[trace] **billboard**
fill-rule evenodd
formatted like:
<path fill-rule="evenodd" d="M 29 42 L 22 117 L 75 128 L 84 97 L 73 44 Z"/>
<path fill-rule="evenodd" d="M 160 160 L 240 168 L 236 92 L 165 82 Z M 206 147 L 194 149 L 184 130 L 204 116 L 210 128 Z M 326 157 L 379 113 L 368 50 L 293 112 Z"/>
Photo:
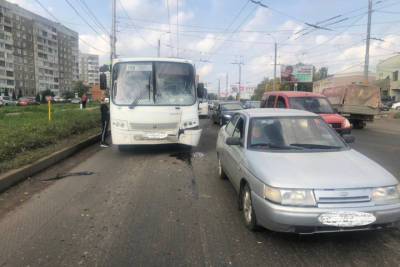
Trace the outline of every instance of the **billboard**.
<path fill-rule="evenodd" d="M 311 65 L 281 65 L 281 80 L 283 84 L 283 82 L 296 83 L 301 83 L 312 82 L 313 74 L 313 66 Z"/>

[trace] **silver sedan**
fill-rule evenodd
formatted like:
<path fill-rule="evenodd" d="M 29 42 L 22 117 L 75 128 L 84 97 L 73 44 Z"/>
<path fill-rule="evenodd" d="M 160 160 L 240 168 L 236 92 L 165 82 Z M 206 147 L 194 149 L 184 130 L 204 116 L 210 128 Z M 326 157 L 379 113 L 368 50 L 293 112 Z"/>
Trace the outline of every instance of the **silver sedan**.
<path fill-rule="evenodd" d="M 317 115 L 306 111 L 283 109 L 250 109 L 237 112 L 226 126 L 222 127 L 218 135 L 217 148 L 220 177 L 224 178 L 228 177 L 238 192 L 239 206 L 242 212 L 245 225 L 252 230 L 260 226 L 274 231 L 304 233 L 368 230 L 397 226 L 400 219 L 400 188 L 396 178 L 375 162 L 351 148 L 346 144 L 354 141 L 354 137 L 350 136 L 341 137 Z"/>

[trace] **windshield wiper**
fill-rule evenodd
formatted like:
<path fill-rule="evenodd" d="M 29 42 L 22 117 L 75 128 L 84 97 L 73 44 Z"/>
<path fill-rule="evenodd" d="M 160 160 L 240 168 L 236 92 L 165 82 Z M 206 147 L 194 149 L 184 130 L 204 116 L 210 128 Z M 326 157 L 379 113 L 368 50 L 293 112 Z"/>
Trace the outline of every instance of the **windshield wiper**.
<path fill-rule="evenodd" d="M 339 149 L 343 147 L 339 146 L 334 146 L 330 145 L 316 144 L 298 143 L 289 144 L 292 146 L 292 145 L 294 146 L 306 148 L 313 149 Z"/>
<path fill-rule="evenodd" d="M 280 145 L 272 143 L 258 143 L 256 144 L 251 144 L 250 147 L 266 147 L 274 149 L 288 149 L 292 150 L 292 149 L 296 150 L 300 150 L 304 149 L 302 147 L 298 147 L 291 144 L 292 145 Z"/>

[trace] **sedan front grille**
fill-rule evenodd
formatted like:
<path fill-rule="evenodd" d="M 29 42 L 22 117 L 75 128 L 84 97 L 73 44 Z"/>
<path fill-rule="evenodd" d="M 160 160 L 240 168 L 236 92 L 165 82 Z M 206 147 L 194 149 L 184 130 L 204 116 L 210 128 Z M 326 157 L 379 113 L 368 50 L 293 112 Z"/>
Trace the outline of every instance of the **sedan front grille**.
<path fill-rule="evenodd" d="M 369 203 L 371 200 L 371 189 L 328 189 L 326 190 L 314 190 L 315 195 L 317 203 L 322 205 L 327 204 L 327 205 L 334 204 L 345 204 L 358 203 L 356 204 L 365 203 Z"/>

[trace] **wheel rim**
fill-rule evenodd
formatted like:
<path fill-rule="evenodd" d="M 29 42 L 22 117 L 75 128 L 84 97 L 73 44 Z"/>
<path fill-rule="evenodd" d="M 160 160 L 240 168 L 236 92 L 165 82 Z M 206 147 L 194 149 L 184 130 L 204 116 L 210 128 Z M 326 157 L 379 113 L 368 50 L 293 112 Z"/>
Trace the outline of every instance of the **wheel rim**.
<path fill-rule="evenodd" d="M 247 223 L 250 223 L 252 219 L 252 208 L 251 199 L 249 191 L 246 190 L 243 195 L 243 210 L 245 219 Z"/>

